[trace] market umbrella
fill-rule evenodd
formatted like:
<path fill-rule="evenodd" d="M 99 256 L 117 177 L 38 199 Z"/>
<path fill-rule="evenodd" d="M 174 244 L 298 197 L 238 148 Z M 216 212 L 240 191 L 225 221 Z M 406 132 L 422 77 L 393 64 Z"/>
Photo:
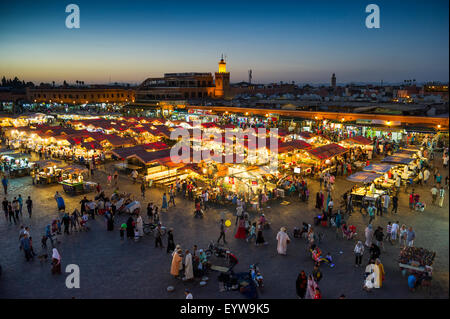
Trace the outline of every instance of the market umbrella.
<path fill-rule="evenodd" d="M 357 172 L 347 177 L 347 180 L 354 182 L 361 183 L 369 183 L 382 175 L 380 174 L 375 173 L 360 171 L 362 172 Z"/>

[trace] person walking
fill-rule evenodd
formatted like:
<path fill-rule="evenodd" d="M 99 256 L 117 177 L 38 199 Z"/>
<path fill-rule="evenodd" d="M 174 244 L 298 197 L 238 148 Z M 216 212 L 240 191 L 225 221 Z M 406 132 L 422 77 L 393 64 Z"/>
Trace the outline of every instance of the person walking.
<path fill-rule="evenodd" d="M 221 219 L 220 224 L 220 235 L 218 239 L 217 238 L 217 243 L 219 243 L 221 238 L 223 240 L 223 244 L 226 244 L 227 243 L 225 237 L 225 228 L 224 221 L 225 220 Z"/>
<path fill-rule="evenodd" d="M 32 201 L 30 196 L 29 195 L 26 201 L 27 210 L 29 215 L 30 220 L 32 216 L 33 201 Z"/>
<path fill-rule="evenodd" d="M 439 190 L 437 189 L 436 185 L 434 185 L 431 190 L 432 198 L 432 205 L 436 205 L 436 201 L 438 194 Z"/>
<path fill-rule="evenodd" d="M 441 207 L 442 209 L 443 205 L 445 196 L 445 190 L 443 184 L 440 188 L 439 193 L 439 207 Z"/>
<path fill-rule="evenodd" d="M 354 248 L 355 260 L 355 267 L 360 267 L 362 262 L 362 257 L 365 249 L 363 244 L 362 241 L 358 241 Z"/>
<path fill-rule="evenodd" d="M 286 232 L 286 228 L 282 226 L 276 237 L 278 243 L 277 244 L 277 250 L 278 254 L 282 255 L 286 255 L 287 253 L 287 246 L 290 242 L 290 239 Z"/>
<path fill-rule="evenodd" d="M 391 240 L 395 242 L 397 239 L 400 225 L 399 227 L 399 221 L 397 221 L 393 223 L 391 229 Z"/>
<path fill-rule="evenodd" d="M 19 213 L 21 218 L 23 219 L 23 199 L 21 195 L 22 194 L 19 194 L 17 199 L 19 204 Z"/>
<path fill-rule="evenodd" d="M 372 204 L 374 203 L 370 203 L 368 208 L 369 222 L 368 222 L 370 225 L 375 218 L 375 209 L 376 209 L 374 205 Z"/>

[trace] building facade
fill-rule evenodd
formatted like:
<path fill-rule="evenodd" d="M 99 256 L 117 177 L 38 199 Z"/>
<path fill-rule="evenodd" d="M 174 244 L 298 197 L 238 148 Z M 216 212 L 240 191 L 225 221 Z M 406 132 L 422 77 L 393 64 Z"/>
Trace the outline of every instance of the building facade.
<path fill-rule="evenodd" d="M 222 57 L 219 63 L 219 70 L 215 74 L 215 79 L 211 73 L 198 73 L 194 72 L 182 73 L 165 73 L 164 77 L 156 78 L 148 78 L 136 89 L 136 103 L 146 103 L 151 104 L 166 100 L 174 101 L 189 100 L 199 100 L 221 98 L 227 97 L 229 93 L 230 83 L 230 73 L 226 71 L 226 63 Z"/>
<path fill-rule="evenodd" d="M 38 103 L 44 102 L 46 103 L 77 104 L 100 103 L 121 103 L 134 102 L 135 98 L 135 90 L 131 88 L 119 87 L 121 88 L 113 87 L 53 87 L 51 88 L 27 88 L 26 94 L 28 101 Z"/>

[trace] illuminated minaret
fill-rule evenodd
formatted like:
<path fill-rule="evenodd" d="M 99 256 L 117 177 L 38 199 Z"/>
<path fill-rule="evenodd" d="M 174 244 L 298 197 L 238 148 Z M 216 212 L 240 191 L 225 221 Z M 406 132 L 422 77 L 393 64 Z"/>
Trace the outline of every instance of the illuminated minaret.
<path fill-rule="evenodd" d="M 215 73 L 215 96 L 221 98 L 226 96 L 228 92 L 229 88 L 230 80 L 230 73 L 226 71 L 226 62 L 224 61 L 223 54 L 222 57 L 220 61 L 219 62 L 219 67 L 218 72 Z"/>

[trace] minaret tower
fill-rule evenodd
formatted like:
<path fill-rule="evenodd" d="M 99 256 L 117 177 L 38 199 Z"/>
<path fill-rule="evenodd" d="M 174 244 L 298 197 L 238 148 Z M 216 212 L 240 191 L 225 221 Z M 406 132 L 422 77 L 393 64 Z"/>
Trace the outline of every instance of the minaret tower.
<path fill-rule="evenodd" d="M 226 71 L 226 62 L 224 61 L 223 54 L 219 63 L 219 67 L 218 72 L 215 73 L 215 97 L 222 98 L 226 96 L 227 96 L 229 90 L 230 84 L 230 73 Z"/>

